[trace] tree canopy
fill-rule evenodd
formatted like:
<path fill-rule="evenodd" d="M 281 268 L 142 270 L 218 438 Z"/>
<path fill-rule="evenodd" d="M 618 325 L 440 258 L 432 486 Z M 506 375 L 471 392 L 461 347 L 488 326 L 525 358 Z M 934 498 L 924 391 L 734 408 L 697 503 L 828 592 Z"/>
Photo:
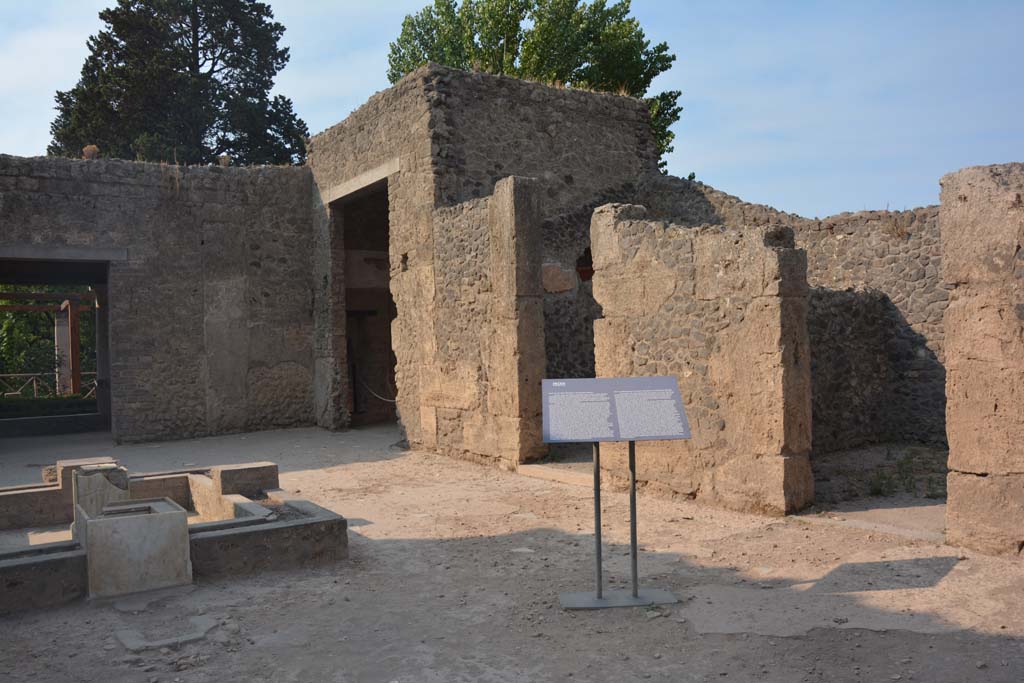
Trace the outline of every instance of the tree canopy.
<path fill-rule="evenodd" d="M 288 63 L 289 49 L 278 46 L 284 31 L 267 4 L 253 0 L 118 0 L 116 6 L 99 13 L 106 27 L 88 40 L 89 54 L 82 68 L 80 80 L 71 90 L 56 93 L 57 115 L 51 126 L 50 154 L 77 157 L 85 145 L 98 145 L 100 156 L 184 163 L 208 163 L 225 154 L 239 164 L 277 164 L 300 163 L 305 159 L 306 124 L 294 114 L 291 99 L 270 93 L 276 75 Z"/>
<path fill-rule="evenodd" d="M 669 69 L 676 58 L 665 42 L 652 46 L 635 18 L 630 17 L 630 0 L 609 4 L 604 0 L 589 3 L 578 0 L 461 0 L 434 0 L 433 4 L 404 19 L 399 37 L 390 45 L 388 78 L 392 83 L 428 61 L 466 70 L 477 70 L 581 88 L 629 95 L 645 99 L 651 112 L 651 126 L 661 154 L 671 153 L 674 135 L 669 126 L 680 119 L 679 91 L 667 91 L 651 95 L 647 93 L 655 77 Z"/>

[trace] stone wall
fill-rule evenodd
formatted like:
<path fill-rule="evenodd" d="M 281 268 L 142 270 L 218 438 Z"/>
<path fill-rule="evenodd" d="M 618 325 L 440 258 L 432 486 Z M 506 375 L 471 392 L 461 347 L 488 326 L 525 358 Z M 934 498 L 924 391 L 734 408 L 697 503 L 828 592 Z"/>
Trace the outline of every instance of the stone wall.
<path fill-rule="evenodd" d="M 690 441 L 644 442 L 638 446 L 638 478 L 649 485 L 733 509 L 779 514 L 797 510 L 814 500 L 809 458 L 811 428 L 810 363 L 806 321 L 807 295 L 805 254 L 793 248 L 792 233 L 782 228 L 725 229 L 719 226 L 692 228 L 645 219 L 643 206 L 609 205 L 595 211 L 591 229 L 594 260 L 594 294 L 605 316 L 595 322 L 596 364 L 598 376 L 674 375 L 678 378 L 694 436 Z M 624 444 L 607 447 L 609 471 L 623 471 Z"/>
<path fill-rule="evenodd" d="M 903 211 L 870 211 L 843 214 L 814 220 L 743 201 L 701 183 L 663 177 L 650 179 L 637 194 L 653 216 L 669 218 L 684 225 L 721 224 L 732 227 L 785 225 L 794 231 L 797 246 L 806 250 L 808 263 L 807 277 L 811 290 L 809 320 L 812 353 L 814 417 L 814 451 L 822 453 L 881 442 L 921 442 L 941 445 L 945 440 L 945 386 L 943 316 L 949 297 L 940 275 L 942 257 L 937 206 Z"/>
<path fill-rule="evenodd" d="M 127 260 L 109 263 L 109 294 L 112 424 L 115 437 L 123 441 L 174 438 L 311 423 L 312 325 L 310 211 L 311 179 L 307 168 L 180 167 L 109 160 L 86 161 L 0 156 L 0 248 L 32 247 L 46 254 L 57 254 L 61 248 L 126 248 Z"/>
<path fill-rule="evenodd" d="M 316 227 L 317 423 L 337 428 L 350 422 L 343 403 L 349 392 L 344 369 L 345 325 L 341 313 L 345 308 L 342 235 L 345 229 L 339 205 L 347 195 L 386 179 L 389 196 L 391 287 L 397 310 L 392 336 L 396 341 L 399 413 L 412 442 L 424 421 L 433 425 L 434 385 L 421 378 L 423 368 L 432 366 L 429 340 L 447 338 L 446 322 L 423 313 L 435 308 L 435 293 L 445 288 L 439 268 L 463 234 L 466 218 L 456 218 L 490 196 L 500 179 L 510 176 L 534 177 L 544 261 L 558 264 L 570 277 L 567 289 L 547 293 L 544 304 L 543 335 L 531 330 L 531 338 L 551 340 L 546 356 L 554 371 L 593 374 L 591 321 L 596 311 L 588 286 L 579 286 L 574 266 L 588 245 L 591 209 L 611 198 L 633 194 L 637 177 L 658 171 L 644 103 L 631 98 L 556 88 L 506 77 L 463 72 L 429 64 L 376 95 L 344 121 L 311 139 L 308 156 L 320 201 L 328 207 L 318 215 Z M 477 377 L 477 394 L 488 380 Z M 446 231 L 454 220 L 453 235 Z M 475 281 L 475 272 L 463 276 Z"/>
<path fill-rule="evenodd" d="M 492 196 L 438 209 L 434 216 L 435 246 L 435 288 L 432 306 L 419 314 L 432 320 L 432 339 L 421 336 L 415 341 L 422 360 L 417 377 L 421 390 L 418 406 L 399 395 L 400 413 L 420 416 L 419 424 L 405 420 L 410 443 L 458 456 L 495 462 L 509 468 L 544 454 L 540 431 L 540 381 L 544 376 L 540 266 L 540 228 L 536 182 L 517 178 L 499 180 Z M 400 388 L 413 379 L 399 376 Z M 405 346 L 406 340 L 396 338 L 396 343 Z"/>
<path fill-rule="evenodd" d="M 444 206 L 489 194 L 499 178 L 511 175 L 533 177 L 541 181 L 541 216 L 543 221 L 544 259 L 549 268 L 559 268 L 564 274 L 559 287 L 545 289 L 544 318 L 548 372 L 551 377 L 594 376 L 592 322 L 598 313 L 588 284 L 576 279 L 575 265 L 589 245 L 590 215 L 595 207 L 611 201 L 625 201 L 633 196 L 638 178 L 657 173 L 657 152 L 651 135 L 647 108 L 641 101 L 627 97 L 552 87 L 509 77 L 434 68 L 431 84 L 436 110 L 433 138 L 436 154 L 439 200 Z"/>
<path fill-rule="evenodd" d="M 388 252 L 391 272 L 414 273 L 398 283 L 391 281 L 391 292 L 399 311 L 392 331 L 395 338 L 415 340 L 422 331 L 415 327 L 418 316 L 406 314 L 429 307 L 433 288 L 432 227 L 435 191 L 432 100 L 429 71 L 421 68 L 391 88 L 375 95 L 340 123 L 313 137 L 308 144 L 307 164 L 314 176 L 313 262 L 315 305 L 315 369 L 314 400 L 317 424 L 329 428 L 343 428 L 350 423 L 348 404 L 351 391 L 347 368 L 344 226 L 344 199 L 378 181 L 387 183 L 390 232 Z M 397 373 L 415 377 L 418 358 L 411 342 L 397 356 Z M 409 383 L 399 388 L 404 398 L 417 403 L 418 384 Z"/>
<path fill-rule="evenodd" d="M 952 299 L 945 315 L 949 446 L 948 504 L 946 522 L 947 541 L 994 553 L 1020 553 L 1024 545 L 1024 163 L 968 168 L 942 178 L 941 220 L 944 255 L 943 278 L 952 288 Z"/>

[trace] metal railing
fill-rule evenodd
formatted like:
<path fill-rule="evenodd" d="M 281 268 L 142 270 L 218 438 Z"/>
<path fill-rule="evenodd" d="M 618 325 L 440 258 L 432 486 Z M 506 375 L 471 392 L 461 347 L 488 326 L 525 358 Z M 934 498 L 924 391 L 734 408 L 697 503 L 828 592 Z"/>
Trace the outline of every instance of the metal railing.
<path fill-rule="evenodd" d="M 13 374 L 0 374 L 0 397 L 5 398 L 45 398 L 58 396 L 55 388 L 57 384 L 57 373 L 15 373 Z M 96 372 L 81 372 L 81 398 L 95 398 L 97 386 Z"/>

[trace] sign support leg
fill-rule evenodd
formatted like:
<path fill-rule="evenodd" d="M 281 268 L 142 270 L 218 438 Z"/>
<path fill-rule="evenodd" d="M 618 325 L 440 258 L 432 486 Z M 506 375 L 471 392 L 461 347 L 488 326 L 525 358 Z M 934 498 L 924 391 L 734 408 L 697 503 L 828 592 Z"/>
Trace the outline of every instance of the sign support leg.
<path fill-rule="evenodd" d="M 636 482 L 636 472 L 635 441 L 630 440 L 628 444 L 628 457 L 630 492 L 629 502 L 630 506 L 630 550 L 631 562 L 632 598 L 638 598 L 638 552 L 637 529 Z"/>
<path fill-rule="evenodd" d="M 629 501 L 630 511 L 630 546 L 632 591 L 610 589 L 606 594 L 603 589 L 601 508 L 600 495 L 600 447 L 598 442 L 593 443 L 594 514 L 595 526 L 595 569 L 596 591 L 562 593 L 559 597 L 561 606 L 569 610 L 645 606 L 656 604 L 669 604 L 678 602 L 677 598 L 667 590 L 647 588 L 640 591 L 638 577 L 638 561 L 635 441 L 628 441 L 630 493 Z"/>
<path fill-rule="evenodd" d="M 603 596 L 602 555 L 601 501 L 600 496 L 600 446 L 599 442 L 593 442 L 593 465 L 594 499 L 595 539 L 596 573 L 596 599 L 601 600 Z"/>

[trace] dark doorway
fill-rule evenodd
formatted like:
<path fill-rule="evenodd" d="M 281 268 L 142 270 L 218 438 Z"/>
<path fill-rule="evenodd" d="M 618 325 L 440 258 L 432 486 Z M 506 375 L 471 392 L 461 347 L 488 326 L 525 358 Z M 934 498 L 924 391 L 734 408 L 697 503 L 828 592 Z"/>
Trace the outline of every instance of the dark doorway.
<path fill-rule="evenodd" d="M 391 324 L 397 314 L 390 288 L 389 263 L 389 208 L 386 179 L 342 200 L 341 212 L 345 258 L 346 327 L 348 370 L 351 389 L 348 406 L 353 426 L 395 421 L 397 417 L 395 371 L 396 359 L 391 344 Z"/>

